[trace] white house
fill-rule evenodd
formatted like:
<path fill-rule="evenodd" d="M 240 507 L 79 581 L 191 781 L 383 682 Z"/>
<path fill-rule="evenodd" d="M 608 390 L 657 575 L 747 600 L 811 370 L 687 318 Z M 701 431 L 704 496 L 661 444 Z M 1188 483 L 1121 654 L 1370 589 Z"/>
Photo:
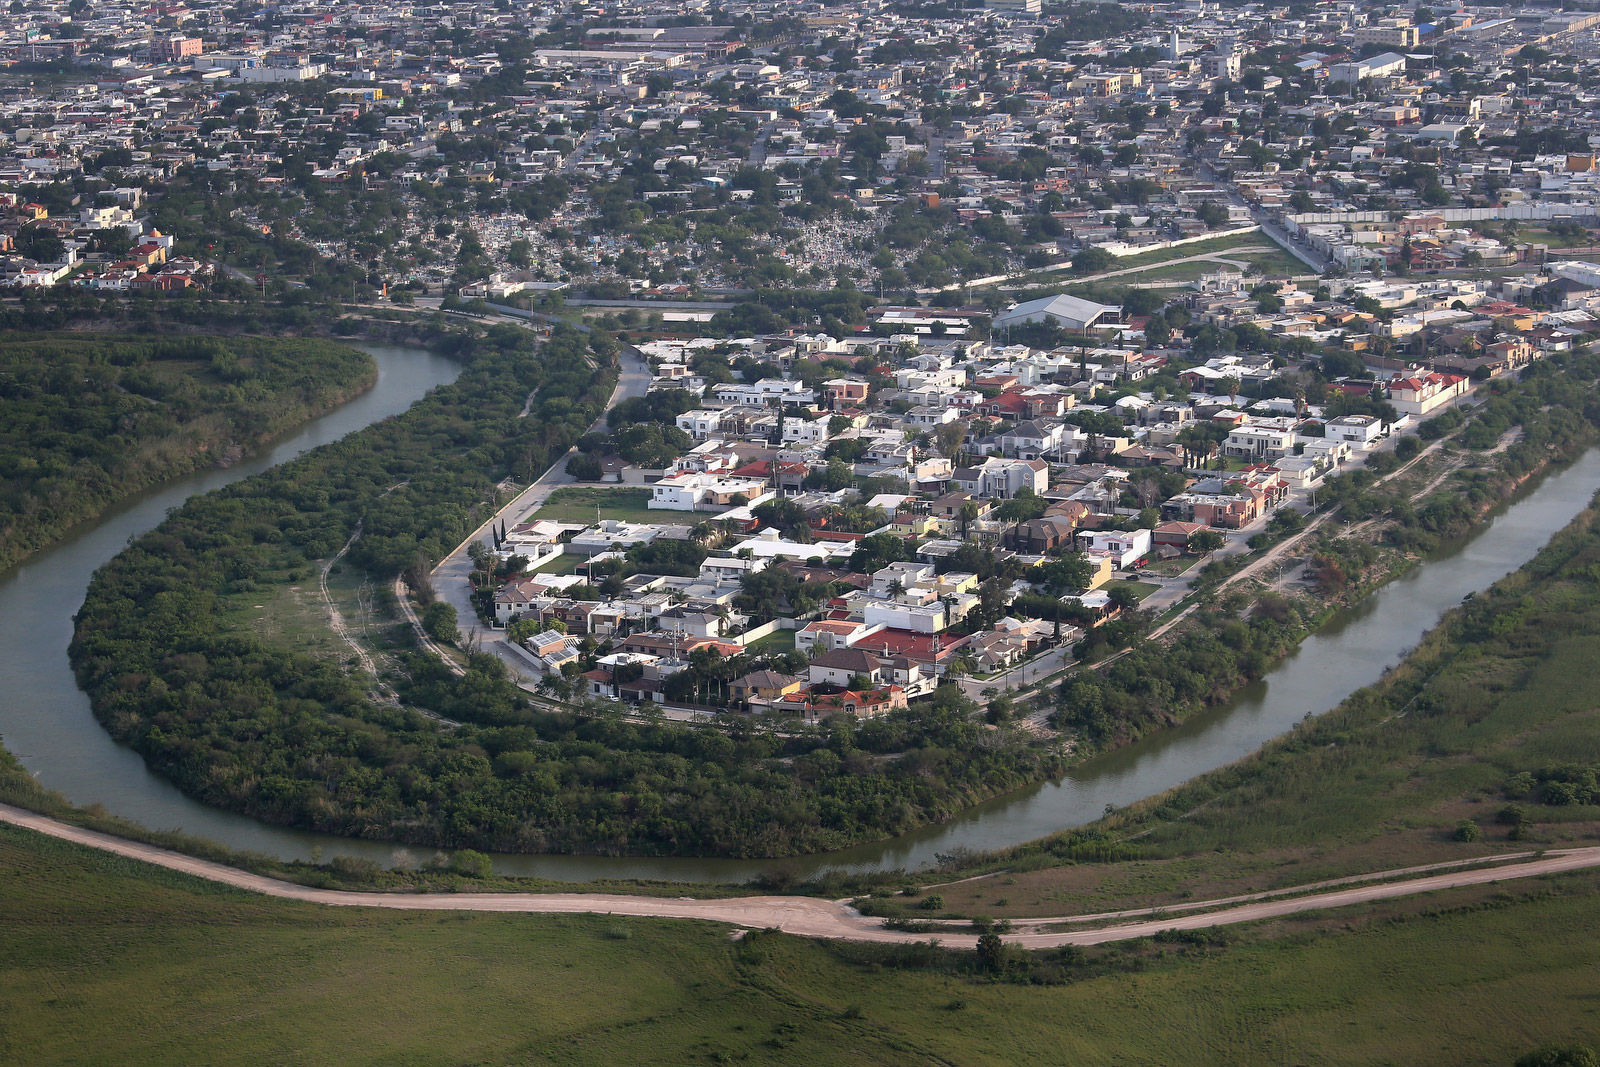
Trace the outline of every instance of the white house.
<path fill-rule="evenodd" d="M 652 486 L 652 496 L 646 505 L 651 509 L 687 511 L 735 506 L 734 498 L 741 496 L 745 498 L 741 503 L 755 504 L 771 494 L 764 479 L 719 476 L 708 474 L 686 473 L 664 478 Z"/>
<path fill-rule="evenodd" d="M 1152 544 L 1151 530 L 1140 529 L 1132 531 L 1085 531 L 1078 534 L 1079 548 L 1087 554 L 1111 555 L 1119 568 L 1126 569 L 1150 553 Z"/>
<path fill-rule="evenodd" d="M 1325 427 L 1325 433 L 1328 438 L 1349 443 L 1353 448 L 1362 449 L 1369 447 L 1382 436 L 1383 426 L 1381 420 L 1374 416 L 1357 414 L 1342 416 L 1328 421 Z"/>
<path fill-rule="evenodd" d="M 907 603 L 900 600 L 875 600 L 865 604 L 863 611 L 863 620 L 870 628 L 875 626 L 924 633 L 938 633 L 946 627 L 945 605 L 937 600 L 924 604 Z"/>
<path fill-rule="evenodd" d="M 1273 461 L 1293 453 L 1296 434 L 1292 429 L 1246 424 L 1233 429 L 1224 443 L 1223 454 L 1229 457 L 1260 461 Z"/>
<path fill-rule="evenodd" d="M 1471 390 L 1470 380 L 1464 376 L 1434 372 L 1403 378 L 1396 378 L 1387 383 L 1391 404 L 1401 413 L 1419 417 L 1424 417 L 1455 399 L 1468 394 Z"/>

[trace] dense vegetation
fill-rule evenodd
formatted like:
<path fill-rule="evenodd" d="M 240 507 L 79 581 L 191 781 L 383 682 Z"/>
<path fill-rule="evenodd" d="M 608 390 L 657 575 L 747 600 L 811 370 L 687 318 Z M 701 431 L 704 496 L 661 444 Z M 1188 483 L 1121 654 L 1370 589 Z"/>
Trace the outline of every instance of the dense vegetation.
<path fill-rule="evenodd" d="M 0 344 L 0 569 L 13 564 L 116 501 L 167 478 L 205 466 L 228 463 L 273 435 L 334 405 L 371 383 L 376 372 L 371 358 L 353 349 L 324 341 L 201 337 L 148 337 L 8 334 Z"/>
<path fill-rule="evenodd" d="M 1325 599 L 1355 596 L 1393 572 L 1379 564 L 1403 565 L 1397 556 L 1419 554 L 1436 548 L 1442 538 L 1464 534 L 1529 476 L 1549 462 L 1572 458 L 1595 440 L 1600 416 L 1600 356 L 1583 353 L 1533 363 L 1520 379 L 1491 382 L 1484 401 L 1470 416 L 1447 423 L 1453 444 L 1473 450 L 1491 449 L 1513 427 L 1518 438 L 1478 468 L 1465 471 L 1418 502 L 1395 486 L 1378 484 L 1378 472 L 1368 467 L 1327 478 L 1318 496 L 1350 521 L 1381 520 L 1384 549 L 1367 541 L 1324 533 L 1312 548 L 1311 570 Z M 1102 670 L 1070 676 L 1059 685 L 1055 725 L 1073 731 L 1091 748 L 1115 747 L 1158 727 L 1175 723 L 1198 708 L 1224 700 L 1245 683 L 1260 678 L 1303 637 L 1327 602 L 1291 599 L 1268 593 L 1252 601 L 1242 594 L 1208 606 L 1166 646 L 1141 640 Z M 1094 629 L 1078 651 L 1086 659 L 1121 643 L 1119 636 L 1137 637 L 1137 618 Z M 1379 454 L 1392 467 L 1400 461 Z M 1274 522 L 1293 513 L 1279 512 Z"/>
<path fill-rule="evenodd" d="M 1061 769 L 1060 754 L 1028 745 L 1026 736 L 975 725 L 953 687 L 927 706 L 874 721 L 785 737 L 766 731 L 732 734 L 665 723 L 641 724 L 534 709 L 492 655 L 472 654 L 464 678 L 429 656 L 413 656 L 404 699 L 461 725 L 446 729 L 414 711 L 372 703 L 339 665 L 277 650 L 229 624 L 231 610 L 264 586 L 307 575 L 311 561 L 334 554 L 360 522 L 363 532 L 347 559 L 375 575 L 392 575 L 440 556 L 474 528 L 501 475 L 521 466 L 539 469 L 584 432 L 611 391 L 611 373 L 596 377 L 580 336 L 562 327 L 537 351 L 521 329 L 497 328 L 469 352 L 463 376 L 401 416 L 189 504 L 102 569 L 91 585 L 72 649 L 74 665 L 103 723 L 194 796 L 271 821 L 425 844 L 496 849 L 771 855 L 820 850 L 902 832 Z M 536 389 L 532 417 L 517 418 L 524 397 Z"/>

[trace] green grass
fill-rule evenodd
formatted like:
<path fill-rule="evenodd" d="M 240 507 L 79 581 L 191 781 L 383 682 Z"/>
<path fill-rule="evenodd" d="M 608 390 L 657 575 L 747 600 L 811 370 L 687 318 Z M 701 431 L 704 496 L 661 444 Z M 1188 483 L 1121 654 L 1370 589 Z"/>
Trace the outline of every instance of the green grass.
<path fill-rule="evenodd" d="M 586 561 L 586 557 L 578 555 L 564 553 L 548 558 L 538 566 L 531 568 L 531 573 L 550 574 L 575 574 Z"/>
<path fill-rule="evenodd" d="M 1365 922 L 1356 914 L 1227 933 L 1212 946 L 1137 943 L 1061 964 L 1068 983 L 1046 987 L 991 982 L 971 974 L 966 960 L 936 959 L 932 967 L 895 967 L 904 954 L 769 935 L 735 944 L 724 927 L 665 920 L 369 911 L 271 901 L 10 828 L 0 828 L 0 1061 L 31 1064 L 653 1064 L 1163 1064 L 1229 1065 L 1435 1063 L 1503 1065 L 1542 1041 L 1600 1039 L 1592 945 L 1600 936 L 1600 906 L 1589 877 L 1517 888 L 1518 899 Z"/>
<path fill-rule="evenodd" d="M 1593 668 L 1600 659 L 1600 514 L 1591 508 L 1555 537 L 1534 560 L 1451 614 L 1383 682 L 1354 693 L 1335 710 L 1305 724 L 1246 759 L 1119 811 L 1087 829 L 998 854 L 959 873 L 1005 868 L 1016 878 L 1011 910 L 992 907 L 992 893 L 977 883 L 945 893 L 949 910 L 963 914 L 1059 915 L 1081 905 L 1159 904 L 1304 883 L 1342 875 L 1526 849 L 1591 845 L 1600 840 L 1600 805 L 1553 806 L 1522 800 L 1528 819 L 1519 838 L 1495 816 L 1511 799 L 1504 790 L 1511 775 L 1558 765 L 1600 765 L 1600 709 L 1594 701 Z M 1121 842 L 1131 856 L 1116 862 L 1059 864 L 1084 837 Z M 1455 842 L 1454 829 L 1465 819 L 1481 827 L 1479 841 Z"/>
<path fill-rule="evenodd" d="M 1127 589 L 1133 593 L 1141 600 L 1160 590 L 1161 586 L 1153 583 L 1130 580 L 1114 580 L 1106 583 L 1104 590 L 1108 592 L 1120 588 Z"/>
<path fill-rule="evenodd" d="M 565 487 L 556 490 L 530 518 L 546 519 L 560 522 L 593 524 L 596 520 L 596 508 L 600 518 L 636 522 L 670 522 L 678 513 L 648 509 L 647 504 L 653 493 L 647 488 L 611 488 Z"/>
<path fill-rule="evenodd" d="M 770 654 L 795 650 L 797 631 L 780 629 L 755 642 L 749 646 L 749 651 L 753 654 Z"/>

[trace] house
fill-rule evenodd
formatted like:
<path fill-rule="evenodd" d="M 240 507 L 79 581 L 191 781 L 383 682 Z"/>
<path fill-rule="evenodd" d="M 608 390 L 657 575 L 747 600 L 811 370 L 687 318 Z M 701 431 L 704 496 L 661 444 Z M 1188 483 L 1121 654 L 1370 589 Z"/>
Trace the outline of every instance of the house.
<path fill-rule="evenodd" d="M 765 479 L 686 473 L 664 478 L 652 486 L 652 497 L 647 503 L 647 508 L 685 511 L 731 507 L 743 504 L 753 504 L 770 495 Z"/>
<path fill-rule="evenodd" d="M 1001 452 L 1006 456 L 1026 460 L 1037 460 L 1042 456 L 1056 453 L 1064 440 L 1064 427 L 1059 424 L 1047 424 L 1031 420 L 1019 423 L 1000 437 Z"/>
<path fill-rule="evenodd" d="M 1436 372 L 1401 378 L 1397 377 L 1388 383 L 1389 399 L 1398 412 L 1420 418 L 1426 416 L 1455 399 L 1467 395 L 1471 390 L 1470 380 L 1465 376 Z"/>
<path fill-rule="evenodd" d="M 1006 532 L 1006 540 L 1015 551 L 1030 554 L 1051 554 L 1064 546 L 1071 547 L 1078 526 L 1073 520 L 1064 516 L 1048 514 L 1042 518 L 1021 523 Z"/>
<path fill-rule="evenodd" d="M 1383 426 L 1379 418 L 1369 415 L 1346 415 L 1328 421 L 1325 426 L 1325 436 L 1332 439 L 1347 442 L 1354 448 L 1360 449 L 1369 447 L 1382 436 Z"/>
<path fill-rule="evenodd" d="M 810 656 L 814 652 L 848 648 L 876 632 L 880 627 L 869 626 L 863 622 L 848 620 L 825 620 L 812 621 L 795 633 L 795 649 Z"/>
<path fill-rule="evenodd" d="M 1190 539 L 1196 533 L 1209 528 L 1202 523 L 1173 520 L 1159 523 L 1152 532 L 1152 543 L 1158 549 L 1164 546 L 1188 551 Z"/>
<path fill-rule="evenodd" d="M 1099 555 L 1113 557 L 1119 568 L 1127 569 L 1149 554 L 1152 544 L 1151 530 L 1140 529 L 1131 531 L 1085 531 L 1078 534 L 1079 547 L 1091 557 Z"/>
<path fill-rule="evenodd" d="M 778 699 L 773 705 L 773 711 L 778 714 L 798 716 L 809 721 L 818 721 L 839 713 L 862 717 L 871 717 L 884 714 L 908 706 L 905 690 L 896 684 L 881 688 L 866 690 L 806 690 Z"/>
<path fill-rule="evenodd" d="M 1275 460 L 1293 453 L 1296 435 L 1294 430 L 1247 424 L 1233 428 L 1225 441 L 1222 450 L 1225 456 L 1259 462 Z"/>
<path fill-rule="evenodd" d="M 1027 488 L 1036 494 L 1042 494 L 1048 487 L 1049 463 L 1039 459 L 1001 459 L 989 457 L 981 466 L 955 469 L 952 479 L 960 490 L 975 496 L 1001 499 L 1014 498 L 1021 489 Z"/>
<path fill-rule="evenodd" d="M 857 678 L 864 678 L 874 685 L 882 680 L 883 663 L 877 656 L 857 648 L 842 648 L 830 651 L 814 657 L 809 664 L 807 678 L 811 685 L 830 685 L 849 688 Z"/>
<path fill-rule="evenodd" d="M 756 703 L 770 703 L 788 695 L 799 692 L 805 684 L 802 679 L 768 670 L 760 670 L 745 675 L 731 682 L 731 691 L 733 700 L 746 706 Z"/>

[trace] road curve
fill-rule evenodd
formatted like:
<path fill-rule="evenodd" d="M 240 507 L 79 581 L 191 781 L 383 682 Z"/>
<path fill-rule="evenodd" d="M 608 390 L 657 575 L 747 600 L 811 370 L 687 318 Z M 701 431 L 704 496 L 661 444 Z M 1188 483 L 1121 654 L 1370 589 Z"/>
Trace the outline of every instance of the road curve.
<path fill-rule="evenodd" d="M 386 893 L 325 890 L 297 885 L 154 846 L 79 827 L 9 805 L 0 805 L 0 821 L 42 834 L 271 897 L 327 905 L 413 910 L 561 914 L 597 914 L 701 920 L 752 929 L 774 928 L 798 936 L 837 940 L 908 943 L 935 937 L 947 947 L 972 948 L 977 940 L 971 933 L 912 933 L 886 929 L 843 903 L 794 896 L 757 896 L 707 900 L 594 893 Z M 1088 945 L 1147 937 L 1163 931 L 1197 929 L 1255 921 L 1444 890 L 1600 867 L 1600 846 L 1545 854 L 1510 866 L 1451 871 L 1401 882 L 1384 882 L 1283 899 L 1263 900 L 1199 914 L 1166 916 L 1086 930 L 1012 933 L 1005 940 L 1030 949 Z"/>

